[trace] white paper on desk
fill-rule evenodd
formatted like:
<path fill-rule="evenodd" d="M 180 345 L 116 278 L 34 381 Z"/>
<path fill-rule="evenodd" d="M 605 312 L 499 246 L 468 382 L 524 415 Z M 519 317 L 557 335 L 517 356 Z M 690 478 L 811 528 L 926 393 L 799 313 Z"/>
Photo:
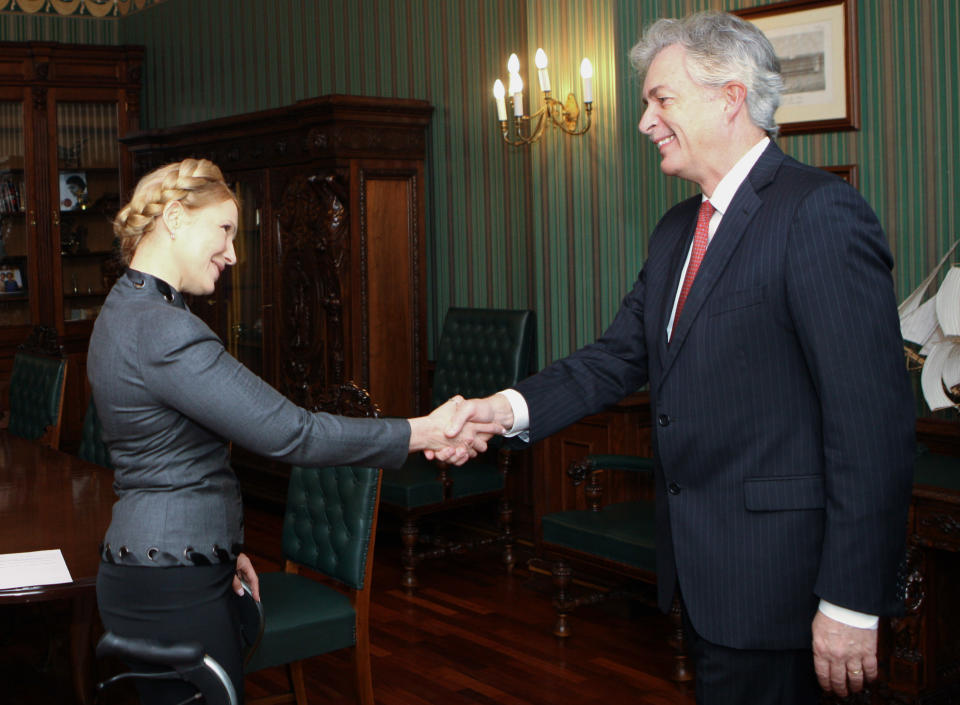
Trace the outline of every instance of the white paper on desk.
<path fill-rule="evenodd" d="M 0 589 L 5 589 L 72 582 L 72 578 L 66 565 L 60 549 L 54 549 L 20 553 L 0 554 Z"/>

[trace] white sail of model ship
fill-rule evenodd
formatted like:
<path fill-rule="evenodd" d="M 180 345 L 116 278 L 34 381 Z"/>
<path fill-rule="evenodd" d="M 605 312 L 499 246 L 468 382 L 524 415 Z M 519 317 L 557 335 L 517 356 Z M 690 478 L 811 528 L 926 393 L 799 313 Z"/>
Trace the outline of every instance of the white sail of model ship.
<path fill-rule="evenodd" d="M 902 337 L 906 341 L 919 345 L 920 349 L 915 353 L 907 352 L 913 358 L 922 358 L 921 387 L 924 398 L 932 411 L 959 406 L 947 393 L 960 385 L 960 266 L 951 266 L 936 294 L 923 302 L 923 297 L 960 242 L 957 240 L 923 282 L 898 307 Z"/>

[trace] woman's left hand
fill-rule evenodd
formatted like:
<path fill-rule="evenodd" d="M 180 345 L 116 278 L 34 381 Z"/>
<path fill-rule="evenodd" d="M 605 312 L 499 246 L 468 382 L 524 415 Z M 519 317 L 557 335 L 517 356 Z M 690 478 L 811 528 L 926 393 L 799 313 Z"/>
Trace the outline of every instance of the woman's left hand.
<path fill-rule="evenodd" d="M 259 583 L 257 575 L 248 556 L 244 553 L 240 553 L 237 558 L 236 565 L 236 570 L 232 586 L 235 592 L 239 595 L 243 595 L 244 591 L 241 581 L 245 581 L 250 587 L 252 595 L 257 602 L 260 602 Z"/>

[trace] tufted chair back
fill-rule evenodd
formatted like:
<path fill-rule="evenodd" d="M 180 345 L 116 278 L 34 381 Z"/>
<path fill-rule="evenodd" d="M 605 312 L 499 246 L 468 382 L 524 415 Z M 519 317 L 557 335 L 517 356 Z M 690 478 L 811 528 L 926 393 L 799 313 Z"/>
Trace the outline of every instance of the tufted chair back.
<path fill-rule="evenodd" d="M 40 440 L 47 445 L 58 449 L 64 386 L 66 375 L 66 361 L 22 351 L 15 354 L 9 390 L 10 402 L 10 412 L 9 431 L 14 435 L 32 440 Z"/>
<path fill-rule="evenodd" d="M 283 552 L 286 559 L 311 568 L 355 589 L 364 589 L 367 560 L 376 513 L 380 474 L 380 469 L 363 467 L 292 467 L 282 537 Z"/>
<path fill-rule="evenodd" d="M 527 310 L 460 308 L 450 308 L 445 318 L 440 340 L 433 383 L 433 406 L 439 406 L 456 393 L 467 398 L 486 396 L 513 385 L 531 373 L 534 351 L 534 312 Z"/>
<path fill-rule="evenodd" d="M 102 440 L 100 423 L 92 396 L 85 414 L 82 430 L 81 441 L 78 451 L 78 456 L 84 460 L 100 465 L 109 469 L 113 469 L 107 448 Z"/>

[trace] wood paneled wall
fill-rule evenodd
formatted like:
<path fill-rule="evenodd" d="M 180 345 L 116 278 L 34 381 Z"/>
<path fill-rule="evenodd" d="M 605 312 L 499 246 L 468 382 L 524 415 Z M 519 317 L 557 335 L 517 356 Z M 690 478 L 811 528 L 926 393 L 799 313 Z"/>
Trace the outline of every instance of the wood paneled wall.
<path fill-rule="evenodd" d="M 538 311 L 540 363 L 548 362 L 593 339 L 609 321 L 644 260 L 648 234 L 664 211 L 692 188 L 659 172 L 657 153 L 637 131 L 641 88 L 626 55 L 646 24 L 660 16 L 680 16 L 699 9 L 736 9 L 763 3 L 750 0 L 368 0 L 170 0 L 114 20 L 1 15 L 0 39 L 146 44 L 142 126 L 160 127 L 283 105 L 305 97 L 339 93 L 421 98 L 437 106 L 429 134 L 427 193 L 428 284 L 430 351 L 444 313 L 450 305 L 532 307 Z M 885 225 L 895 257 L 897 294 L 903 298 L 960 232 L 960 210 L 954 200 L 960 192 L 960 116 L 956 99 L 960 61 L 960 4 L 954 0 L 855 0 L 858 10 L 862 128 L 858 132 L 786 137 L 780 143 L 788 153 L 815 165 L 858 164 L 860 188 Z M 571 139 L 552 132 L 530 149 L 505 148 L 498 134 L 490 88 L 513 50 L 521 57 L 527 85 L 536 84 L 532 55 L 540 45 L 548 52 L 554 94 L 579 93 L 578 61 L 587 54 L 596 67 L 594 126 L 585 138 Z"/>

